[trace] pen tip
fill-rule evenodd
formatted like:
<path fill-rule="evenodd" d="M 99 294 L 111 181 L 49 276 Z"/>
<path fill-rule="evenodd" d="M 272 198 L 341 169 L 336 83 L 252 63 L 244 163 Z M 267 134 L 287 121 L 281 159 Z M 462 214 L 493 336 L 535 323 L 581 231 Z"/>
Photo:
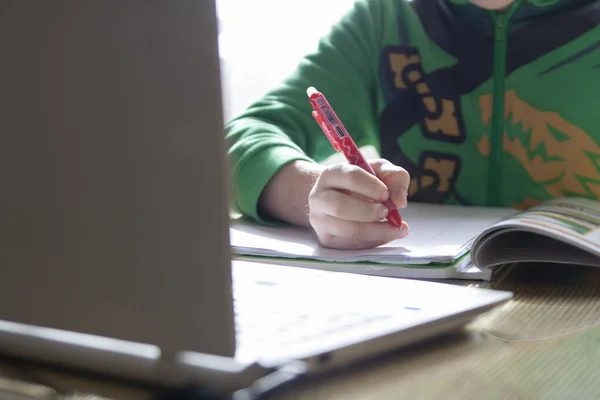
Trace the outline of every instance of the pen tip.
<path fill-rule="evenodd" d="M 306 92 L 308 96 L 309 97 L 310 97 L 314 94 L 317 93 L 317 90 L 313 87 L 312 86 L 308 88 Z"/>

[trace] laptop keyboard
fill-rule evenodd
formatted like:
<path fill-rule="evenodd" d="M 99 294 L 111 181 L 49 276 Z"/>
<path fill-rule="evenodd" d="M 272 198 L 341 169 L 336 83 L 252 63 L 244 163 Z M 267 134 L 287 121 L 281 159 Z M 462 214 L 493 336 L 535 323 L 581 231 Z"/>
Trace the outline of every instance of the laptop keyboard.
<path fill-rule="evenodd" d="M 260 349 L 261 353 L 270 352 L 296 345 L 319 341 L 330 335 L 336 335 L 367 324 L 387 323 L 392 318 L 413 318 L 417 310 L 394 307 L 394 312 L 390 312 L 384 307 L 376 307 L 374 301 L 361 301 L 360 297 L 361 289 L 350 290 L 346 284 L 337 286 L 330 273 L 323 274 L 319 271 L 307 270 L 278 266 L 279 271 L 271 275 L 265 275 L 256 270 L 257 274 L 243 273 L 234 273 L 234 303 L 237 345 L 239 350 Z"/>
<path fill-rule="evenodd" d="M 362 324 L 368 324 L 389 319 L 391 314 L 380 314 L 356 312 L 336 312 L 326 313 L 318 309 L 285 309 L 275 302 L 259 305 L 253 299 L 247 302 L 243 300 L 235 300 L 235 317 L 238 345 L 242 346 L 252 344 L 268 344 L 272 346 L 283 346 L 292 345 L 302 342 L 317 341 L 327 335 L 335 334 Z M 242 294 L 241 299 L 245 299 Z"/>

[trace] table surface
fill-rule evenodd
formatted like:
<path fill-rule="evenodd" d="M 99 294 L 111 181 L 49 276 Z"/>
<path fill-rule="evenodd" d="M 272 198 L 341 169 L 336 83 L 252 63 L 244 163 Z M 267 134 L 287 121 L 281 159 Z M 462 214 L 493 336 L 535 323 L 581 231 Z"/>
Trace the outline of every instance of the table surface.
<path fill-rule="evenodd" d="M 588 267 L 541 265 L 522 265 L 514 268 L 505 268 L 497 273 L 489 286 L 493 288 L 513 291 L 516 297 L 510 303 L 487 314 L 460 332 L 448 335 L 329 375 L 311 379 L 283 388 L 268 397 L 272 399 L 308 400 L 319 399 L 452 399 L 475 398 L 498 399 L 562 399 L 566 398 L 587 399 L 600 398 L 600 381 L 597 368 L 600 364 L 600 269 Z M 50 370 L 0 362 L 0 387 L 16 382 L 1 377 L 45 384 L 65 393 L 76 391 L 96 394 L 112 399 L 149 399 L 151 394 L 139 389 L 61 374 Z M 72 395 L 61 398 L 76 400 L 89 397 Z M 41 385 L 38 390 L 51 390 Z"/>

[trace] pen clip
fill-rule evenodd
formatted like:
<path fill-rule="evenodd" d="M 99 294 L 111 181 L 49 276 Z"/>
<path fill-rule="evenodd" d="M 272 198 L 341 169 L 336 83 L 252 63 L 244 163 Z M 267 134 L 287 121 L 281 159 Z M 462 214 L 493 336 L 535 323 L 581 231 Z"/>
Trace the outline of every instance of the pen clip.
<path fill-rule="evenodd" d="M 323 131 L 325 135 L 333 147 L 336 152 L 338 152 L 341 150 L 340 146 L 332 132 L 330 131 L 329 127 L 325 121 L 320 113 L 316 111 L 312 111 L 312 115 L 319 125 Z"/>

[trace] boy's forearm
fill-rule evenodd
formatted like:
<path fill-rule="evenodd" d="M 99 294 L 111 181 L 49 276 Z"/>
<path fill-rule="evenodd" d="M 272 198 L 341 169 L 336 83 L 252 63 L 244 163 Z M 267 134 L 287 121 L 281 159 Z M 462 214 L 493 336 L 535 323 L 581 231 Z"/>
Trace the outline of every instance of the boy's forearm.
<path fill-rule="evenodd" d="M 318 164 L 304 161 L 294 161 L 283 168 L 272 178 L 265 188 L 259 200 L 259 208 L 261 213 L 265 216 L 300 226 L 309 227 L 310 225 L 309 221 L 308 196 L 312 188 L 324 167 Z"/>

